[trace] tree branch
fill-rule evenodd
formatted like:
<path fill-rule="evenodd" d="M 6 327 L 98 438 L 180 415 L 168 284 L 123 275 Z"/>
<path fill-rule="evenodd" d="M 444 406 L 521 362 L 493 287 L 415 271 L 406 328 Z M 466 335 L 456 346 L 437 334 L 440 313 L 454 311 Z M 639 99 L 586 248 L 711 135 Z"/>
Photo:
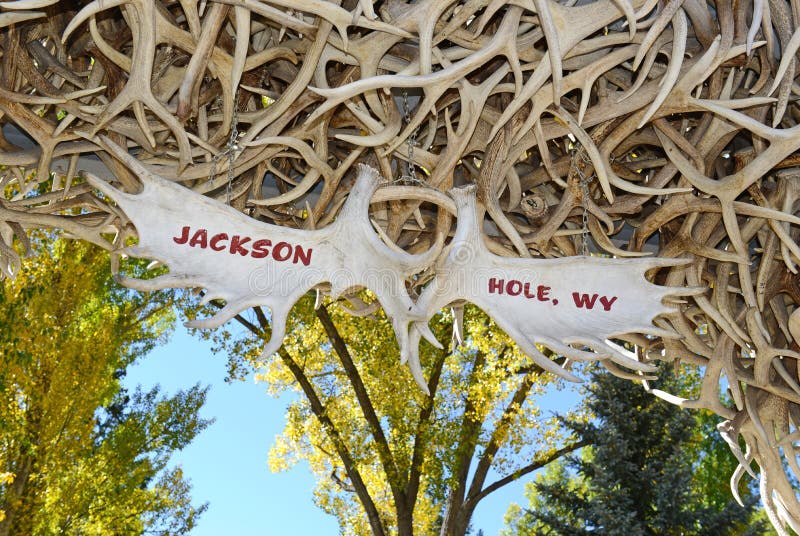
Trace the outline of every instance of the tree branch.
<path fill-rule="evenodd" d="M 470 417 L 475 414 L 474 402 L 468 395 L 467 397 L 461 429 L 459 434 L 458 445 L 456 453 L 457 459 L 454 464 L 455 482 L 448 495 L 442 528 L 440 534 L 444 536 L 452 533 L 456 527 L 457 521 L 463 518 L 461 514 L 465 492 L 466 481 L 468 476 L 470 463 L 475 451 L 478 436 L 482 425 L 482 421 L 474 420 Z M 485 362 L 485 354 L 477 350 L 468 382 L 468 390 L 476 381 L 477 372 Z"/>
<path fill-rule="evenodd" d="M 385 472 L 395 500 L 398 517 L 413 513 L 409 511 L 403 483 L 387 440 L 369 395 L 345 343 L 324 305 L 315 310 L 317 317 L 322 324 L 332 344 L 334 350 L 339 358 L 352 385 L 362 412 L 372 432 L 378 454 Z"/>
<path fill-rule="evenodd" d="M 271 334 L 271 327 L 261 306 L 254 306 L 253 310 L 260 325 L 262 329 L 265 334 Z"/>
<path fill-rule="evenodd" d="M 277 353 L 298 382 L 315 416 L 331 440 L 350 480 L 357 496 L 366 512 L 372 532 L 374 536 L 385 536 L 385 531 L 379 513 L 348 449 L 337 428 L 328 415 L 326 408 L 319 397 L 311 381 L 282 344 Z M 266 316 L 260 308 L 256 308 L 256 315 L 261 329 L 239 315 L 235 317 L 239 322 L 255 334 L 262 335 L 270 328 Z"/>
<path fill-rule="evenodd" d="M 126 317 L 129 321 L 122 323 L 123 329 L 127 331 L 129 329 L 140 326 L 153 316 L 173 307 L 175 300 L 170 297 L 163 303 L 146 312 L 144 316 L 140 317 L 138 315 L 148 305 L 153 302 L 144 301 L 140 304 L 136 306 L 130 311 L 126 311 Z"/>
<path fill-rule="evenodd" d="M 327 414 L 326 409 L 317 394 L 311 382 L 285 348 L 281 346 L 278 351 L 280 357 L 298 381 L 305 395 L 314 414 L 327 433 L 333 444 L 357 495 L 367 515 L 374 536 L 384 536 L 385 532 L 377 509 L 349 451 L 337 428 Z"/>
<path fill-rule="evenodd" d="M 452 353 L 452 348 L 448 351 L 442 350 L 438 352 L 438 357 L 432 369 L 428 384 L 430 396 L 426 398 L 421 409 L 416 429 L 408 482 L 406 486 L 406 495 L 412 507 L 416 502 L 421 476 L 421 469 L 428 441 L 428 430 L 433 410 L 435 398 L 444 362 Z"/>
<path fill-rule="evenodd" d="M 522 367 L 517 368 L 514 372 L 514 374 L 544 374 L 547 372 L 537 364 L 533 363 L 532 364 Z M 562 365 L 566 361 L 565 357 L 561 356 L 550 359 L 557 364 Z M 549 353 L 551 354 L 544 353 L 549 357 L 555 356 L 555 354 Z"/>
<path fill-rule="evenodd" d="M 253 333 L 259 336 L 264 337 L 265 332 L 246 319 L 240 314 L 233 316 L 240 324 L 244 326 Z"/>
<path fill-rule="evenodd" d="M 541 458 L 536 459 L 528 465 L 496 481 L 485 488 L 474 497 L 470 497 L 466 500 L 475 505 L 486 496 L 500 488 L 508 484 L 517 480 L 523 476 L 541 468 L 569 453 L 579 449 L 590 444 L 589 440 L 581 440 L 581 441 L 568 445 Z"/>
<path fill-rule="evenodd" d="M 499 421 L 491 435 L 488 443 L 480 458 L 467 496 L 475 496 L 482 487 L 495 456 L 501 446 L 505 441 L 514 418 L 525 401 L 533 385 L 537 374 L 526 374 L 504 410 Z"/>
<path fill-rule="evenodd" d="M 264 337 L 271 332 L 269 323 L 260 307 L 254 307 L 253 309 L 256 313 L 256 315 L 262 327 L 260 328 L 246 319 L 240 314 L 235 314 L 234 319 L 254 334 L 260 337 Z M 208 303 L 218 309 L 223 309 L 223 305 L 218 300 L 213 300 Z"/>
<path fill-rule="evenodd" d="M 466 475 L 463 476 L 464 480 L 460 481 L 462 502 L 459 513 L 450 514 L 461 518 L 462 524 L 469 520 L 479 499 L 474 498 L 479 495 L 495 455 L 507 437 L 514 415 L 527 397 L 533 385 L 534 378 L 544 371 L 537 366 L 533 371 L 526 374 L 517 390 L 503 412 L 500 421 L 492 433 L 488 444 L 481 456 L 468 491 L 463 491 L 466 484 Z M 473 440 L 472 451 L 473 454 L 477 442 Z M 507 346 L 501 350 L 501 357 L 506 352 Z M 477 424 L 479 432 L 481 424 Z"/>

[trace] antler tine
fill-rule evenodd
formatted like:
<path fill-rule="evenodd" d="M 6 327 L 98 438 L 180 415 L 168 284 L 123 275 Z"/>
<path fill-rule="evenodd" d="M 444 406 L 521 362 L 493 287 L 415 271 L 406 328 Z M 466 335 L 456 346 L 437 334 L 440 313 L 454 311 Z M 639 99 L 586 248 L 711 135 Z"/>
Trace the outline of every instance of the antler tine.
<path fill-rule="evenodd" d="M 727 438 L 748 443 L 733 482 L 757 462 L 766 504 L 776 524 L 800 521 L 787 471 L 797 471 L 788 446 L 800 419 L 800 382 L 797 378 L 800 295 L 795 273 L 800 260 L 799 124 L 792 95 L 797 92 L 797 6 L 787 0 L 709 3 L 690 0 L 595 0 L 575 3 L 544 0 L 429 0 L 381 3 L 316 0 L 219 0 L 200 7 L 189 1 L 95 0 L 81 7 L 61 0 L 0 1 L 0 186 L 0 273 L 13 276 L 19 261 L 14 245 L 30 228 L 58 228 L 114 251 L 134 232 L 148 242 L 125 204 L 166 195 L 217 208 L 222 223 L 270 225 L 290 233 L 324 233 L 352 220 L 365 255 L 395 267 L 380 304 L 391 314 L 404 359 L 423 391 L 428 370 L 415 353 L 422 336 L 432 337 L 424 322 L 443 306 L 433 289 L 468 224 L 485 261 L 509 271 L 503 280 L 523 283 L 524 263 L 547 262 L 584 284 L 591 276 L 563 267 L 575 264 L 576 244 L 587 243 L 589 268 L 629 262 L 655 316 L 639 322 L 632 334 L 607 330 L 585 336 L 586 347 L 568 343 L 570 333 L 541 333 L 506 316 L 487 286 L 459 291 L 456 305 L 474 299 L 529 351 L 542 368 L 564 375 L 560 365 L 535 353 L 541 343 L 571 360 L 600 359 L 616 374 L 642 380 L 648 365 L 605 343 L 608 338 L 648 342 L 647 358 L 691 363 L 703 377 L 700 395 L 693 400 L 652 389 L 652 393 L 684 407 L 706 407 L 732 422 Z M 463 214 L 464 192 L 447 195 L 451 187 L 475 184 L 489 218 Z M 387 183 L 368 200 L 355 201 L 364 184 L 358 164 L 376 166 Z M 123 186 L 104 181 L 111 174 L 89 156 L 100 148 L 83 133 L 100 135 L 101 156 Z M 287 309 L 271 301 L 277 334 L 266 350 L 276 350 Z M 595 293 L 575 289 L 561 296 L 574 309 Z M 233 306 L 209 325 L 250 303 L 244 295 L 224 296 Z M 143 289 L 180 283 L 170 278 L 147 283 L 122 280 Z M 350 280 L 320 282 L 351 297 Z M 136 195 L 136 174 L 147 184 L 151 173 L 163 178 Z M 719 401 L 722 377 L 730 387 L 731 407 Z M 550 301 L 527 298 L 548 306 L 546 318 L 564 314 Z M 576 181 L 575 160 L 582 155 L 582 179 Z M 91 168 L 86 183 L 76 173 L 81 167 Z M 416 182 L 401 177 L 403 169 L 413 169 Z M 688 265 L 669 264 L 673 258 L 692 259 Z M 192 279 L 219 288 L 193 271 Z M 154 254 L 144 245 L 130 253 Z M 351 310 L 365 315 L 376 305 Z"/>

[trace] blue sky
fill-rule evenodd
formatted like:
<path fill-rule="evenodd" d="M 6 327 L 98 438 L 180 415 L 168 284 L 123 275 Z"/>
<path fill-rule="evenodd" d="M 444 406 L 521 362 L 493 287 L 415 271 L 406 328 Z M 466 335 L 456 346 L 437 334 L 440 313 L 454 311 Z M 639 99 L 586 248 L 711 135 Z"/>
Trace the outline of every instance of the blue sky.
<path fill-rule="evenodd" d="M 213 355 L 208 344 L 191 336 L 179 325 L 169 344 L 155 350 L 129 370 L 125 383 L 130 388 L 140 383 L 145 389 L 159 383 L 167 394 L 200 383 L 211 387 L 202 415 L 217 420 L 183 451 L 174 456 L 174 461 L 182 466 L 186 477 L 192 480 L 195 503 L 209 502 L 209 507 L 192 536 L 249 536 L 253 535 L 334 536 L 338 534 L 336 519 L 324 513 L 313 504 L 314 480 L 306 465 L 300 464 L 287 473 L 271 473 L 267 464 L 268 451 L 282 428 L 289 397 L 274 398 L 266 394 L 264 386 L 252 380 L 225 384 L 226 360 L 225 355 Z M 487 536 L 498 534 L 503 525 L 503 517 L 510 502 L 522 502 L 524 484 L 530 477 L 494 492 L 480 503 L 473 518 L 474 534 L 481 528 Z M 564 412 L 575 397 L 573 393 L 562 391 L 546 396 L 542 408 Z"/>

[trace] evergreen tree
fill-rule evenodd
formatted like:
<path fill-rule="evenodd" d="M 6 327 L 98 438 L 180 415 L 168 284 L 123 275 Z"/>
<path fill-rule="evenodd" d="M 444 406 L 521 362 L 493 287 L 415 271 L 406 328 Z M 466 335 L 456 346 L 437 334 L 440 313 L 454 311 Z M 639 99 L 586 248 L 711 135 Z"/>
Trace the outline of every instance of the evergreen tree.
<path fill-rule="evenodd" d="M 719 491 L 728 481 L 710 483 L 707 477 L 712 475 L 719 480 L 719 466 L 726 458 L 723 445 L 707 438 L 713 428 L 706 417 L 668 404 L 645 392 L 641 386 L 603 372 L 594 372 L 586 403 L 595 418 L 587 423 L 565 419 L 565 424 L 590 446 L 554 465 L 528 489 L 529 507 L 512 509 L 507 518 L 512 529 L 506 534 L 525 535 L 576 535 L 593 534 L 634 536 L 643 535 L 726 535 L 763 534 L 768 529 L 756 519 L 756 498 L 751 489 L 742 490 L 745 508 L 738 505 L 730 495 Z M 661 376 L 672 390 L 680 387 L 667 370 L 661 370 Z M 708 464 L 717 466 L 709 471 Z"/>

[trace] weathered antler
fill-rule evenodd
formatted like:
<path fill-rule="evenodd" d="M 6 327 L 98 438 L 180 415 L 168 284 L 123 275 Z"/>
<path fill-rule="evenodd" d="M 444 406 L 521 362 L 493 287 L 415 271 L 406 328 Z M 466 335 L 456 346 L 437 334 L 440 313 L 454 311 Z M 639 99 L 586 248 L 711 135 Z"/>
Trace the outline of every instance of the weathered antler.
<path fill-rule="evenodd" d="M 401 249 L 385 257 L 411 270 L 410 254 L 429 261 L 441 236 L 453 237 L 451 188 L 475 183 L 489 216 L 476 222 L 491 256 L 555 261 L 582 252 L 584 236 L 595 254 L 664 258 L 640 261 L 655 288 L 709 288 L 672 304 L 654 325 L 681 338 L 628 337 L 642 367 L 654 360 L 670 360 L 698 368 L 704 379 L 699 397 L 652 391 L 682 406 L 709 408 L 730 422 L 722 428 L 736 449 L 740 434 L 748 444 L 737 479 L 754 459 L 761 467 L 764 502 L 776 527 L 798 526 L 800 514 L 784 464 L 794 471 L 800 409 L 797 279 L 800 142 L 796 57 L 800 44 L 796 5 L 785 0 L 730 2 L 603 0 L 591 2 L 443 0 L 364 2 L 219 0 L 205 3 L 132 0 L 93 1 L 82 6 L 54 0 L 0 2 L 0 178 L 5 194 L 0 207 L 0 270 L 11 276 L 20 261 L 12 243 L 34 227 L 64 228 L 72 235 L 115 249 L 131 234 L 125 199 L 159 199 L 142 192 L 129 167 L 157 174 L 166 193 L 200 202 L 202 195 L 228 203 L 219 219 L 260 224 L 324 233 L 346 216 L 361 162 L 400 182 L 376 192 L 369 214 L 388 242 Z M 94 166 L 96 153 L 119 184 L 95 183 L 121 202 L 113 206 L 76 175 L 76 168 Z M 427 279 L 393 280 L 404 307 L 413 305 L 407 288 L 426 284 Z M 425 298 L 425 316 L 391 315 L 420 321 L 444 304 Z M 566 354 L 582 351 L 558 340 L 550 349 Z M 720 401 L 721 378 L 728 383 L 731 403 Z M 82 136 L 86 132 L 108 137 L 101 147 Z M 135 151 L 138 165 L 110 143 Z M 379 239 L 362 229 L 365 247 Z M 238 295 L 227 299 L 243 306 L 250 302 Z M 395 323 L 402 346 L 406 328 Z M 688 265 L 672 264 L 676 258 L 692 259 Z M 354 312 L 372 311 L 355 301 Z M 360 205 L 362 227 L 368 208 Z"/>

